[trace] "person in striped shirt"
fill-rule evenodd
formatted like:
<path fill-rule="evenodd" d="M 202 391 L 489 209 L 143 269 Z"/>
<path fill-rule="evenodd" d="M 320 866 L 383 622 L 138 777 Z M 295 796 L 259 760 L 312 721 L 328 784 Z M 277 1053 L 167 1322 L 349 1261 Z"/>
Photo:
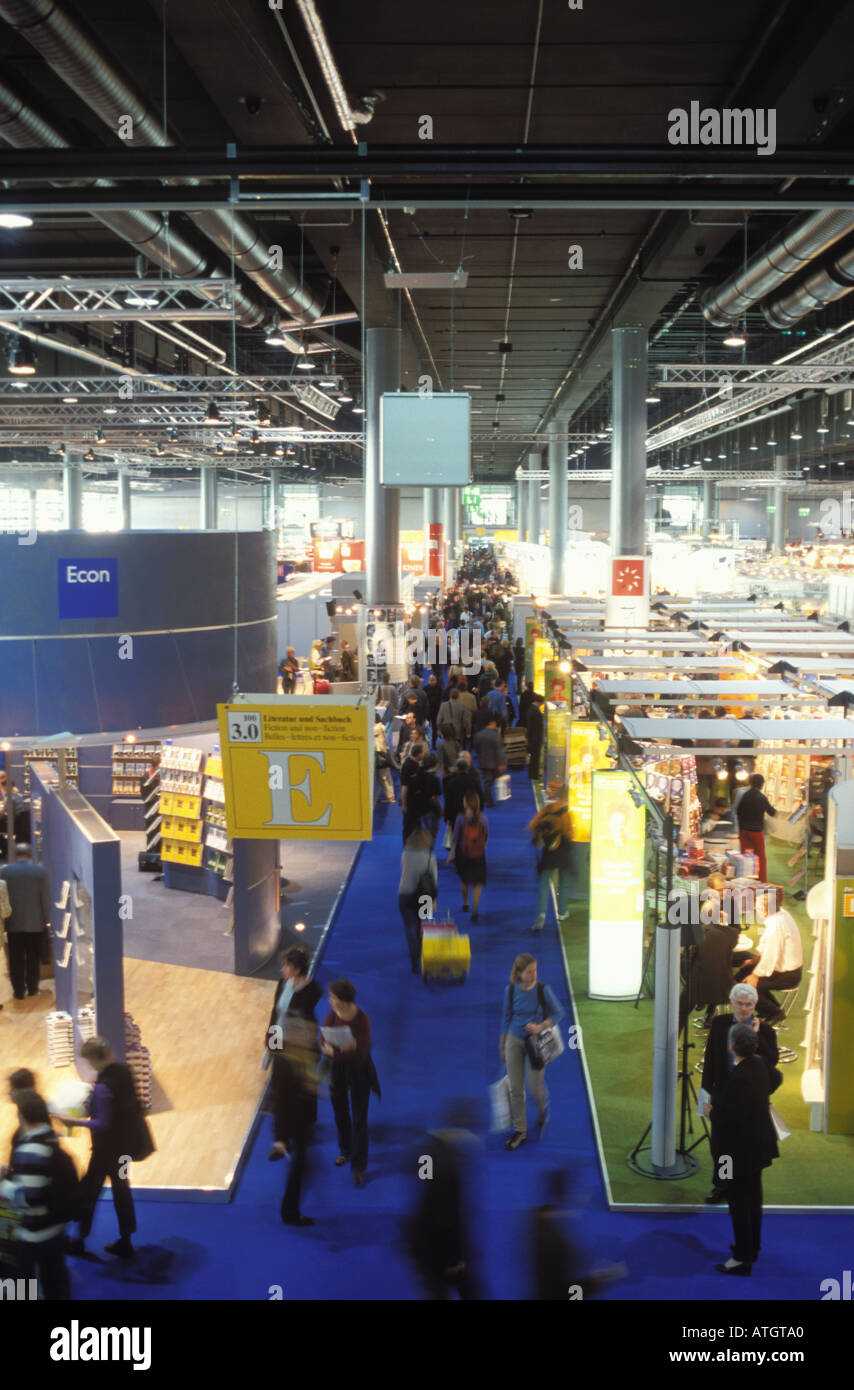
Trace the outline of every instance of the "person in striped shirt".
<path fill-rule="evenodd" d="M 20 1210 L 18 1233 L 18 1257 L 22 1275 L 39 1278 L 43 1299 L 51 1301 L 66 1301 L 70 1299 L 70 1284 L 64 1256 L 65 1246 L 65 1223 L 51 1207 L 56 1184 L 57 1156 L 60 1148 L 44 1099 L 32 1090 L 20 1090 L 15 1095 L 19 1121 L 8 1169 L 0 1170 L 0 1196 Z"/>

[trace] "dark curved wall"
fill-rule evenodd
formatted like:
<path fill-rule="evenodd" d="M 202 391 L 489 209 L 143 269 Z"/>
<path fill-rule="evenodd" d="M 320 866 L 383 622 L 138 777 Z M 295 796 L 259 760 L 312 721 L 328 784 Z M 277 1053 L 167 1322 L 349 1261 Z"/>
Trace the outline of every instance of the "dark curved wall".
<path fill-rule="evenodd" d="M 40 533 L 33 545 L 19 545 L 16 536 L 0 535 L 0 737 L 117 731 L 212 719 L 216 704 L 231 697 L 234 665 L 235 567 L 238 581 L 238 685 L 245 691 L 275 690 L 276 653 L 275 540 L 272 532 L 135 532 L 100 534 L 66 532 Z M 116 562 L 117 616 L 60 618 L 60 560 Z M 74 600 L 97 608 L 98 586 L 81 585 L 72 590 Z M 133 637 L 133 659 L 120 659 L 120 636 Z"/>

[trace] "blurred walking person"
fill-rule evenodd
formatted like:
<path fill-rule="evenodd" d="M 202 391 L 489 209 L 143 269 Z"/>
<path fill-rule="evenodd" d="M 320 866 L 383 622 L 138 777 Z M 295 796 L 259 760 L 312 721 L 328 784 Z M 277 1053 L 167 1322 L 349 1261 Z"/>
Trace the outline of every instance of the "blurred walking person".
<path fill-rule="evenodd" d="M 461 884 L 463 912 L 469 912 L 469 891 L 472 891 L 472 922 L 477 923 L 479 919 L 479 902 L 487 878 L 486 857 L 489 829 L 487 818 L 482 811 L 479 796 L 469 791 L 465 796 L 463 810 L 456 818 L 447 863 L 454 862 Z"/>
<path fill-rule="evenodd" d="M 97 1074 L 90 1100 L 89 1118 L 60 1117 L 66 1124 L 86 1126 L 91 1132 L 92 1146 L 90 1161 L 81 1183 L 79 1229 L 79 1238 L 69 1244 L 70 1254 L 81 1255 L 85 1250 L 85 1241 L 91 1230 L 97 1201 L 105 1180 L 109 1177 L 114 1207 L 119 1227 L 119 1240 L 104 1247 L 106 1252 L 127 1259 L 134 1255 L 131 1238 L 136 1231 L 135 1211 L 128 1174 L 128 1159 L 142 1159 L 148 1155 L 139 1146 L 145 1141 L 147 1130 L 130 1069 L 123 1063 L 115 1062 L 109 1043 L 103 1037 L 92 1037 L 82 1044 L 80 1056 Z"/>
<path fill-rule="evenodd" d="M 347 979 L 337 979 L 330 984 L 328 991 L 330 1010 L 323 1022 L 321 1052 L 331 1060 L 330 1077 L 330 1097 L 337 1127 L 339 1154 L 335 1161 L 336 1167 L 351 1164 L 354 1184 L 360 1188 L 363 1184 L 368 1158 L 368 1112 L 371 1090 L 379 1096 L 379 1085 L 371 1055 L 371 1026 L 367 1014 L 356 1005 L 356 989 Z"/>
<path fill-rule="evenodd" d="M 313 1017 L 287 1009 L 281 1024 L 281 1045 L 273 1054 L 271 1093 L 274 1122 L 274 1151 L 282 1156 L 289 1153 L 290 1161 L 280 1211 L 283 1224 L 299 1227 L 314 1226 L 314 1219 L 301 1212 L 302 1189 L 307 1169 L 308 1151 L 317 1117 L 318 1059 L 317 1027 Z"/>
<path fill-rule="evenodd" d="M 533 929 L 536 933 L 544 928 L 551 885 L 557 876 L 558 920 L 566 917 L 572 878 L 573 854 L 571 826 L 566 789 L 561 782 L 553 782 L 548 785 L 546 803 L 526 828 L 532 836 L 538 855 L 537 863 L 538 885 L 537 911 Z"/>

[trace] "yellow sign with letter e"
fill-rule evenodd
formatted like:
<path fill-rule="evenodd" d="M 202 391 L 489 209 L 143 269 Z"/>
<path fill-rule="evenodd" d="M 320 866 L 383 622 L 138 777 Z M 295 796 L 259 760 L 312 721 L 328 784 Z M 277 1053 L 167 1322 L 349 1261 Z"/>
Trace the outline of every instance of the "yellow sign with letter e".
<path fill-rule="evenodd" d="M 370 840 L 372 832 L 374 772 L 374 699 L 360 696 L 274 697 L 266 694 L 241 696 L 238 700 L 217 707 L 223 764 L 227 829 L 231 838 L 327 840 Z"/>

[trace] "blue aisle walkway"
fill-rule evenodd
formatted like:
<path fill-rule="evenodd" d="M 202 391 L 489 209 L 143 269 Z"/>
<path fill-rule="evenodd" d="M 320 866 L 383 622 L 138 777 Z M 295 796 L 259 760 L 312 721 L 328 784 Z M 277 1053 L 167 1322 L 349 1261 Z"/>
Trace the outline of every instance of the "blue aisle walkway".
<path fill-rule="evenodd" d="M 565 1007 L 564 1033 L 571 1020 L 557 933 L 552 925 L 537 939 L 529 934 L 535 899 L 534 857 L 523 829 L 535 809 L 526 775 L 514 774 L 512 800 L 490 812 L 489 878 L 472 938 L 472 973 L 464 987 L 425 986 L 410 971 L 396 900 L 401 844 L 401 814 L 395 805 L 379 806 L 373 842 L 364 846 L 318 975 L 322 986 L 339 974 L 351 978 L 374 1027 L 374 1054 L 383 1087 L 382 1102 L 371 1101 L 371 1151 L 366 1187 L 354 1190 L 348 1170 L 333 1167 L 337 1146 L 327 1094 L 320 1094 L 320 1119 L 302 1209 L 318 1221 L 314 1229 L 285 1229 L 277 1217 L 285 1165 L 267 1163 L 272 1121 L 265 1117 L 232 1206 L 148 1203 L 138 1207 L 140 1257 L 129 1266 L 73 1262 L 75 1298 L 265 1299 L 278 1284 L 285 1299 L 413 1299 L 422 1295 L 400 1246 L 399 1225 L 414 1196 L 420 1135 L 440 1121 L 446 1097 L 476 1096 L 486 1126 L 486 1087 L 499 1076 L 498 1038 L 502 992 L 515 954 L 535 948 L 542 978 L 552 985 Z M 750 1281 L 723 1279 L 711 1266 L 726 1255 L 731 1234 L 726 1211 L 697 1214 L 610 1214 L 605 1205 L 579 1057 L 569 1050 L 548 1071 L 553 1117 L 544 1137 L 509 1155 L 500 1136 L 485 1135 L 478 1188 L 483 1276 L 487 1296 L 499 1299 L 525 1298 L 528 1286 L 525 1243 L 525 1215 L 539 1200 L 543 1175 L 551 1166 L 570 1166 L 578 1214 L 574 1230 L 591 1263 L 625 1262 L 629 1275 L 606 1295 L 614 1299 L 818 1299 L 820 1281 L 845 1269 L 853 1220 L 822 1215 L 767 1218 L 762 1266 Z M 451 906 L 460 924 L 458 885 L 452 869 L 441 868 L 440 912 Z M 92 1247 L 115 1237 L 111 1205 L 100 1205 Z"/>

